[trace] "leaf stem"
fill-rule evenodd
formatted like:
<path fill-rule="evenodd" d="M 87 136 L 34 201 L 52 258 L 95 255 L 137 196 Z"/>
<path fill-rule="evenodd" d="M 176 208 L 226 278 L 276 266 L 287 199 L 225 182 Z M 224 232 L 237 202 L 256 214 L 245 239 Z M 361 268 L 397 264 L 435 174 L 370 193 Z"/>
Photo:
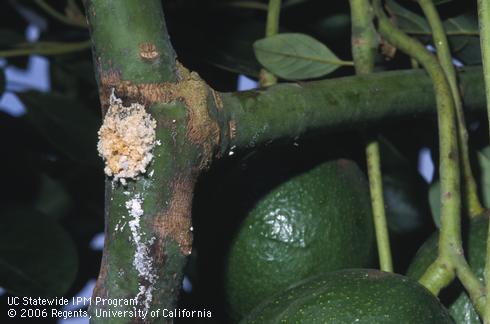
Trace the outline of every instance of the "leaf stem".
<path fill-rule="evenodd" d="M 56 55 L 69 53 L 84 50 L 90 48 L 91 42 L 89 41 L 83 41 L 81 42 L 72 42 L 68 43 L 60 42 L 51 42 L 47 43 L 41 42 L 30 44 L 31 46 L 7 50 L 0 51 L 0 57 L 6 58 L 13 57 L 33 55 Z"/>
<path fill-rule="evenodd" d="M 384 204 L 383 189 L 381 171 L 381 165 L 379 148 L 379 144 L 377 140 L 371 139 L 366 146 L 367 167 L 370 187 L 371 200 L 376 237 L 377 243 L 380 268 L 382 271 L 393 272 L 393 267 L 391 251 Z"/>
<path fill-rule="evenodd" d="M 380 269 L 384 271 L 392 272 L 393 268 L 391 252 L 385 212 L 381 171 L 381 162 L 379 148 L 379 144 L 376 139 L 371 138 L 367 141 L 366 148 L 366 155 L 372 208 L 377 244 Z M 350 0 L 352 28 L 352 52 L 354 60 L 356 72 L 359 75 L 368 74 L 373 72 L 377 45 L 377 35 L 372 21 L 373 19 L 372 8 L 367 0 Z"/>
<path fill-rule="evenodd" d="M 43 0 L 34 0 L 35 3 L 43 10 L 49 15 L 53 18 L 64 24 L 77 27 L 83 28 L 87 28 L 88 26 L 85 21 L 72 19 L 62 14 L 52 7 L 47 3 Z"/>
<path fill-rule="evenodd" d="M 465 205 L 468 216 L 472 218 L 479 215 L 483 212 L 483 208 L 478 196 L 478 192 L 476 182 L 471 167 L 469 155 L 468 136 L 464 115 L 463 106 L 459 90 L 455 67 L 452 62 L 452 59 L 447 37 L 441 20 L 436 8 L 432 0 L 417 0 L 422 9 L 427 19 L 433 34 L 433 38 L 437 51 L 437 57 L 449 83 L 455 106 L 456 116 L 457 116 L 460 154 L 463 175 L 464 187 L 464 194 L 466 201 Z"/>
<path fill-rule="evenodd" d="M 281 4 L 281 0 L 269 0 L 267 15 L 266 28 L 265 33 L 265 37 L 273 36 L 277 34 L 279 30 L 279 24 Z M 270 86 L 277 83 L 277 77 L 273 74 L 265 69 L 260 69 L 259 82 L 262 87 Z"/>
<path fill-rule="evenodd" d="M 485 91 L 487 103 L 487 111 L 489 123 L 490 125 L 490 3 L 486 0 L 478 0 L 478 16 L 480 32 L 480 37 L 482 57 L 482 62 L 484 75 Z M 486 289 L 488 293 L 490 290 L 490 221 L 487 237 L 487 245 L 486 260 L 484 274 Z M 490 298 L 487 296 L 484 308 L 484 323 L 486 324 L 490 323 Z"/>
<path fill-rule="evenodd" d="M 440 290 L 451 282 L 455 276 L 455 269 L 452 258 L 454 250 L 462 250 L 460 222 L 460 180 L 458 150 L 458 142 L 456 131 L 454 104 L 449 84 L 442 69 L 437 60 L 423 45 L 394 26 L 385 14 L 381 5 L 381 0 L 374 0 L 373 4 L 378 20 L 378 30 L 389 42 L 418 61 L 425 69 L 432 80 L 436 98 L 438 116 L 440 157 L 441 193 L 441 227 L 438 246 L 439 252 L 437 260 L 433 263 L 419 281 L 435 294 L 438 294 Z"/>

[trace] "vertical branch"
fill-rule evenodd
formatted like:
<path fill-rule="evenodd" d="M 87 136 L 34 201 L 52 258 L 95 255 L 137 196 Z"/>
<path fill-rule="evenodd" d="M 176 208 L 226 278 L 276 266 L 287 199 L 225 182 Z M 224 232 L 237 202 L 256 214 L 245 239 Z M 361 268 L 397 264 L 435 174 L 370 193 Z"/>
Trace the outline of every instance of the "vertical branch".
<path fill-rule="evenodd" d="M 374 222 L 376 235 L 380 269 L 384 271 L 393 272 L 392 258 L 385 212 L 381 171 L 381 165 L 379 149 L 379 144 L 375 138 L 369 137 L 366 148 L 367 167 L 370 187 L 370 191 Z M 372 8 L 367 0 L 350 0 L 352 28 L 352 51 L 356 72 L 359 75 L 373 73 L 375 58 L 377 47 L 377 35 L 372 21 L 373 17 Z"/>
<path fill-rule="evenodd" d="M 277 34 L 279 30 L 279 24 L 281 5 L 281 0 L 269 0 L 268 10 L 267 15 L 266 28 L 265 37 L 269 37 Z M 277 83 L 277 77 L 270 72 L 265 69 L 261 69 L 260 74 L 259 81 L 260 85 L 264 87 L 273 85 Z"/>
<path fill-rule="evenodd" d="M 437 56 L 450 86 L 455 106 L 458 125 L 458 130 L 460 154 L 464 185 L 464 194 L 466 202 L 466 209 L 469 217 L 474 217 L 479 215 L 483 212 L 483 208 L 478 196 L 478 191 L 471 167 L 469 155 L 468 140 L 468 133 L 466 127 L 462 102 L 455 69 L 453 64 L 449 46 L 442 22 L 432 0 L 418 0 L 419 3 L 429 23 L 432 30 L 433 38 L 437 51 Z"/>
<path fill-rule="evenodd" d="M 482 296 L 484 296 L 484 290 L 476 277 L 469 267 L 464 257 L 461 238 L 461 209 L 459 161 L 457 132 L 456 128 L 454 103 L 449 84 L 441 67 L 435 57 L 427 51 L 423 45 L 396 28 L 385 14 L 381 5 L 381 0 L 374 0 L 373 4 L 378 18 L 378 28 L 381 34 L 391 43 L 418 61 L 424 68 L 432 80 L 436 97 L 439 131 L 441 190 L 441 226 L 438 245 L 438 256 L 436 260 L 426 271 L 420 280 L 423 285 L 436 295 L 453 280 L 456 274 L 468 292 L 477 310 L 482 314 Z"/>
<path fill-rule="evenodd" d="M 381 170 L 381 164 L 379 148 L 379 143 L 375 138 L 371 138 L 366 147 L 367 166 L 370 186 L 371 199 L 378 250 L 380 268 L 382 271 L 393 272 L 393 268 L 390 243 L 385 212 Z"/>
<path fill-rule="evenodd" d="M 483 0 L 478 0 L 478 15 L 480 30 L 480 39 L 482 56 L 482 60 L 484 75 L 485 91 L 487 103 L 487 111 L 489 124 L 490 126 L 490 5 L 489 1 Z M 484 323 L 486 324 L 490 323 L 490 300 L 488 293 L 490 290 L 490 222 L 487 237 L 487 245 L 486 260 L 484 272 L 484 275 L 487 293 L 486 300 L 484 307 Z"/>
<path fill-rule="evenodd" d="M 460 220 L 460 204 L 459 189 L 460 185 L 459 172 L 458 149 L 456 135 L 456 129 L 454 121 L 454 105 L 449 85 L 437 60 L 425 49 L 423 45 L 408 36 L 394 26 L 385 14 L 381 5 L 381 0 L 374 0 L 374 6 L 378 20 L 378 28 L 380 33 L 391 43 L 414 58 L 425 68 L 432 80 L 436 97 L 439 127 L 440 164 L 441 184 L 441 230 L 439 244 L 439 255 L 436 261 L 421 279 L 422 283 L 437 295 L 440 290 L 454 278 L 454 267 L 451 261 L 453 247 L 461 247 Z"/>
<path fill-rule="evenodd" d="M 127 317 L 110 318 L 111 323 L 169 322 L 173 320 L 151 316 L 152 310 L 174 309 L 180 290 L 184 267 L 192 245 L 191 208 L 194 184 L 200 170 L 206 166 L 213 153 L 219 134 L 218 124 L 210 115 L 212 109 L 214 116 L 219 102 L 210 88 L 194 73 L 189 72 L 177 62 L 167 33 L 160 0 L 121 0 L 117 1 L 85 0 L 85 6 L 93 43 L 93 51 L 104 121 L 99 133 L 98 149 L 106 164 L 106 176 L 105 243 L 101 268 L 94 294 L 94 300 L 120 299 L 127 301 L 134 300 L 138 304 L 124 304 L 117 307 L 100 303 L 91 305 L 92 323 L 109 321 L 104 315 L 106 311 L 126 311 Z"/>

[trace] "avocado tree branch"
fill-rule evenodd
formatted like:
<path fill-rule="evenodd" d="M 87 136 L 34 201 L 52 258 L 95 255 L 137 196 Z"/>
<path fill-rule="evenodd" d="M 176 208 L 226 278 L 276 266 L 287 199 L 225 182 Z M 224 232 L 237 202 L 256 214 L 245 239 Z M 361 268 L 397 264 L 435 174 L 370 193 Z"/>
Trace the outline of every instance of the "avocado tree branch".
<path fill-rule="evenodd" d="M 417 0 L 423 11 L 432 30 L 434 43 L 436 47 L 438 59 L 449 83 L 455 106 L 458 125 L 458 130 L 460 154 L 463 178 L 463 185 L 464 196 L 466 201 L 465 205 L 466 211 L 469 217 L 475 217 L 479 215 L 483 212 L 483 208 L 479 198 L 476 182 L 471 168 L 468 144 L 468 134 L 465 121 L 462 100 L 461 100 L 455 68 L 453 64 L 448 41 L 443 25 L 436 8 L 432 0 Z"/>
<path fill-rule="evenodd" d="M 370 135 L 366 145 L 366 152 L 367 166 L 370 188 L 371 202 L 376 236 L 379 261 L 381 270 L 391 272 L 393 271 L 393 267 L 390 244 L 385 212 L 382 180 L 381 173 L 381 162 L 379 148 L 379 144 L 375 138 Z M 352 27 L 352 35 L 351 44 L 356 73 L 359 75 L 368 74 L 373 72 L 376 53 L 378 43 L 376 31 L 373 24 L 373 13 L 369 1 L 365 0 L 350 0 L 350 4 Z"/>
<path fill-rule="evenodd" d="M 248 148 L 282 138 L 295 138 L 307 132 L 321 130 L 333 131 L 366 128 L 378 123 L 398 119 L 406 119 L 434 115 L 436 102 L 431 81 L 426 72 L 419 69 L 385 72 L 299 83 L 283 83 L 264 89 L 226 93 L 219 93 L 223 106 L 219 117 L 223 125 L 227 125 L 226 138 L 222 138 L 220 151 L 224 154 L 230 147 L 239 148 Z M 464 103 L 468 111 L 481 111 L 485 106 L 485 99 L 481 67 L 469 67 L 459 73 Z"/>
<path fill-rule="evenodd" d="M 102 109 L 105 116 L 99 134 L 98 150 L 105 161 L 106 183 L 105 238 L 101 269 L 93 297 L 138 301 L 137 305 L 121 305 L 116 310 L 126 312 L 127 317 L 110 317 L 110 323 L 166 322 L 172 319 L 148 317 L 152 310 L 175 307 L 182 281 L 183 269 L 192 246 L 192 228 L 190 215 L 194 184 L 201 169 L 206 168 L 219 135 L 218 123 L 209 115 L 217 111 L 214 93 L 197 74 L 189 72 L 177 62 L 167 33 L 160 0 L 122 0 L 115 2 L 103 0 L 86 0 L 84 4 L 90 27 L 95 65 Z M 92 323 L 108 323 L 104 312 L 115 307 L 100 303 L 91 305 Z"/>
<path fill-rule="evenodd" d="M 422 44 L 407 35 L 393 25 L 382 9 L 381 0 L 375 0 L 374 5 L 378 21 L 379 32 L 392 44 L 417 60 L 425 69 L 432 80 L 436 98 L 439 128 L 440 165 L 441 187 L 441 226 L 439 242 L 439 254 L 437 260 L 429 268 L 419 281 L 436 295 L 454 278 L 455 272 L 452 253 L 453 249 L 461 249 L 460 210 L 460 183 L 458 149 L 454 111 L 454 102 L 452 98 L 450 87 L 442 69 L 434 56 L 427 51 Z M 434 282 L 434 278 L 439 279 Z"/>

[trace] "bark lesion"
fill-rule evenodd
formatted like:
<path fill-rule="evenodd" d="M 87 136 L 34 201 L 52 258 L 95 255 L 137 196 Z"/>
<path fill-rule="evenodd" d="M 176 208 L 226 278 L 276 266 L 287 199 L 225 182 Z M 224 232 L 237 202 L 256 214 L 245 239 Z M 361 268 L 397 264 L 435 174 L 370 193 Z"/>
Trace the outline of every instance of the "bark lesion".
<path fill-rule="evenodd" d="M 200 168 L 204 168 L 208 165 L 220 142 L 220 125 L 210 112 L 211 109 L 220 110 L 222 106 L 220 95 L 211 88 L 197 73 L 190 71 L 176 61 L 177 82 L 149 83 L 136 84 L 122 79 L 120 73 L 116 70 L 112 69 L 105 71 L 100 71 L 100 78 L 101 88 L 100 95 L 103 111 L 108 112 L 110 99 L 113 92 L 119 97 L 123 98 L 125 102 L 132 103 L 136 102 L 148 107 L 154 104 L 169 104 L 178 101 L 182 102 L 186 108 L 188 118 L 186 127 L 187 131 L 186 135 L 188 140 L 193 144 L 198 146 L 202 149 Z"/>
<path fill-rule="evenodd" d="M 179 245 L 182 255 L 187 256 L 191 254 L 192 248 L 192 227 L 191 212 L 193 192 L 195 181 L 190 177 L 178 176 L 173 181 L 171 185 L 171 198 L 168 209 L 157 215 L 152 219 L 153 224 L 153 228 L 162 241 L 169 239 L 175 242 Z"/>

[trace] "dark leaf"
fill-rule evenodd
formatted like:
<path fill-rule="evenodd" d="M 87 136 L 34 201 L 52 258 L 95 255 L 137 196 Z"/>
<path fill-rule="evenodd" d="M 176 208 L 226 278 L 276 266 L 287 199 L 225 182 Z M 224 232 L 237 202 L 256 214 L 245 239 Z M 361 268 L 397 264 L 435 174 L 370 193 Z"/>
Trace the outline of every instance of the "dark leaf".
<path fill-rule="evenodd" d="M 0 285 L 10 293 L 18 295 L 35 296 L 62 296 L 69 288 L 75 278 L 78 266 L 77 253 L 73 242 L 63 228 L 57 223 L 36 211 L 19 205 L 3 211 L 0 220 Z"/>
<path fill-rule="evenodd" d="M 438 180 L 432 183 L 429 190 L 429 196 L 428 194 L 429 201 L 432 217 L 434 222 L 439 229 L 440 226 L 440 217 L 441 205 L 440 200 L 441 202 L 440 192 L 441 188 L 440 187 L 440 181 Z"/>
<path fill-rule="evenodd" d="M 86 163 L 93 165 L 99 165 L 100 161 L 96 153 L 97 131 L 101 122 L 96 115 L 86 107 L 82 106 L 76 99 L 53 93 L 48 94 L 31 91 L 19 94 L 27 109 L 27 117 L 40 132 L 61 152 L 77 162 Z"/>
<path fill-rule="evenodd" d="M 411 165 L 398 149 L 384 137 L 380 137 L 380 152 L 382 164 L 382 172 L 384 195 L 388 225 L 393 232 L 403 234 L 413 232 L 421 228 L 426 223 L 428 211 L 424 193 L 427 189 L 427 185 L 421 177 L 415 167 Z"/>
<path fill-rule="evenodd" d="M 264 36 L 265 30 L 265 24 L 251 21 L 244 23 L 231 25 L 229 30 L 215 34 L 216 38 L 212 46 L 208 47 L 205 58 L 214 65 L 229 71 L 257 77 L 260 69 L 260 65 L 256 59 L 253 50 L 253 43 Z"/>
<path fill-rule="evenodd" d="M 444 20 L 444 25 L 446 32 L 450 35 L 449 40 L 453 55 L 460 59 L 464 64 L 468 65 L 481 64 L 481 56 L 478 23 L 476 17 L 471 15 L 464 14 Z"/>
<path fill-rule="evenodd" d="M 394 19 L 397 26 L 404 31 L 408 33 L 412 33 L 419 34 L 419 33 L 426 34 L 430 33 L 431 31 L 430 27 L 424 17 L 421 16 L 407 9 L 399 4 L 393 0 L 386 0 L 386 6 L 388 11 Z"/>
<path fill-rule="evenodd" d="M 481 190 L 483 198 L 483 204 L 488 208 L 490 208 L 490 146 L 485 148 L 478 152 L 478 160 L 480 168 L 480 176 Z"/>
<path fill-rule="evenodd" d="M 13 30 L 7 29 L 0 29 L 0 48 L 4 49 L 7 48 L 11 48 L 16 45 L 25 42 L 25 38 L 23 34 Z"/>
<path fill-rule="evenodd" d="M 45 174 L 41 174 L 40 185 L 38 196 L 34 205 L 35 209 L 41 212 L 45 215 L 53 219 L 58 219 L 66 215 L 72 203 L 70 195 L 66 191 L 61 182 L 58 181 Z"/>

